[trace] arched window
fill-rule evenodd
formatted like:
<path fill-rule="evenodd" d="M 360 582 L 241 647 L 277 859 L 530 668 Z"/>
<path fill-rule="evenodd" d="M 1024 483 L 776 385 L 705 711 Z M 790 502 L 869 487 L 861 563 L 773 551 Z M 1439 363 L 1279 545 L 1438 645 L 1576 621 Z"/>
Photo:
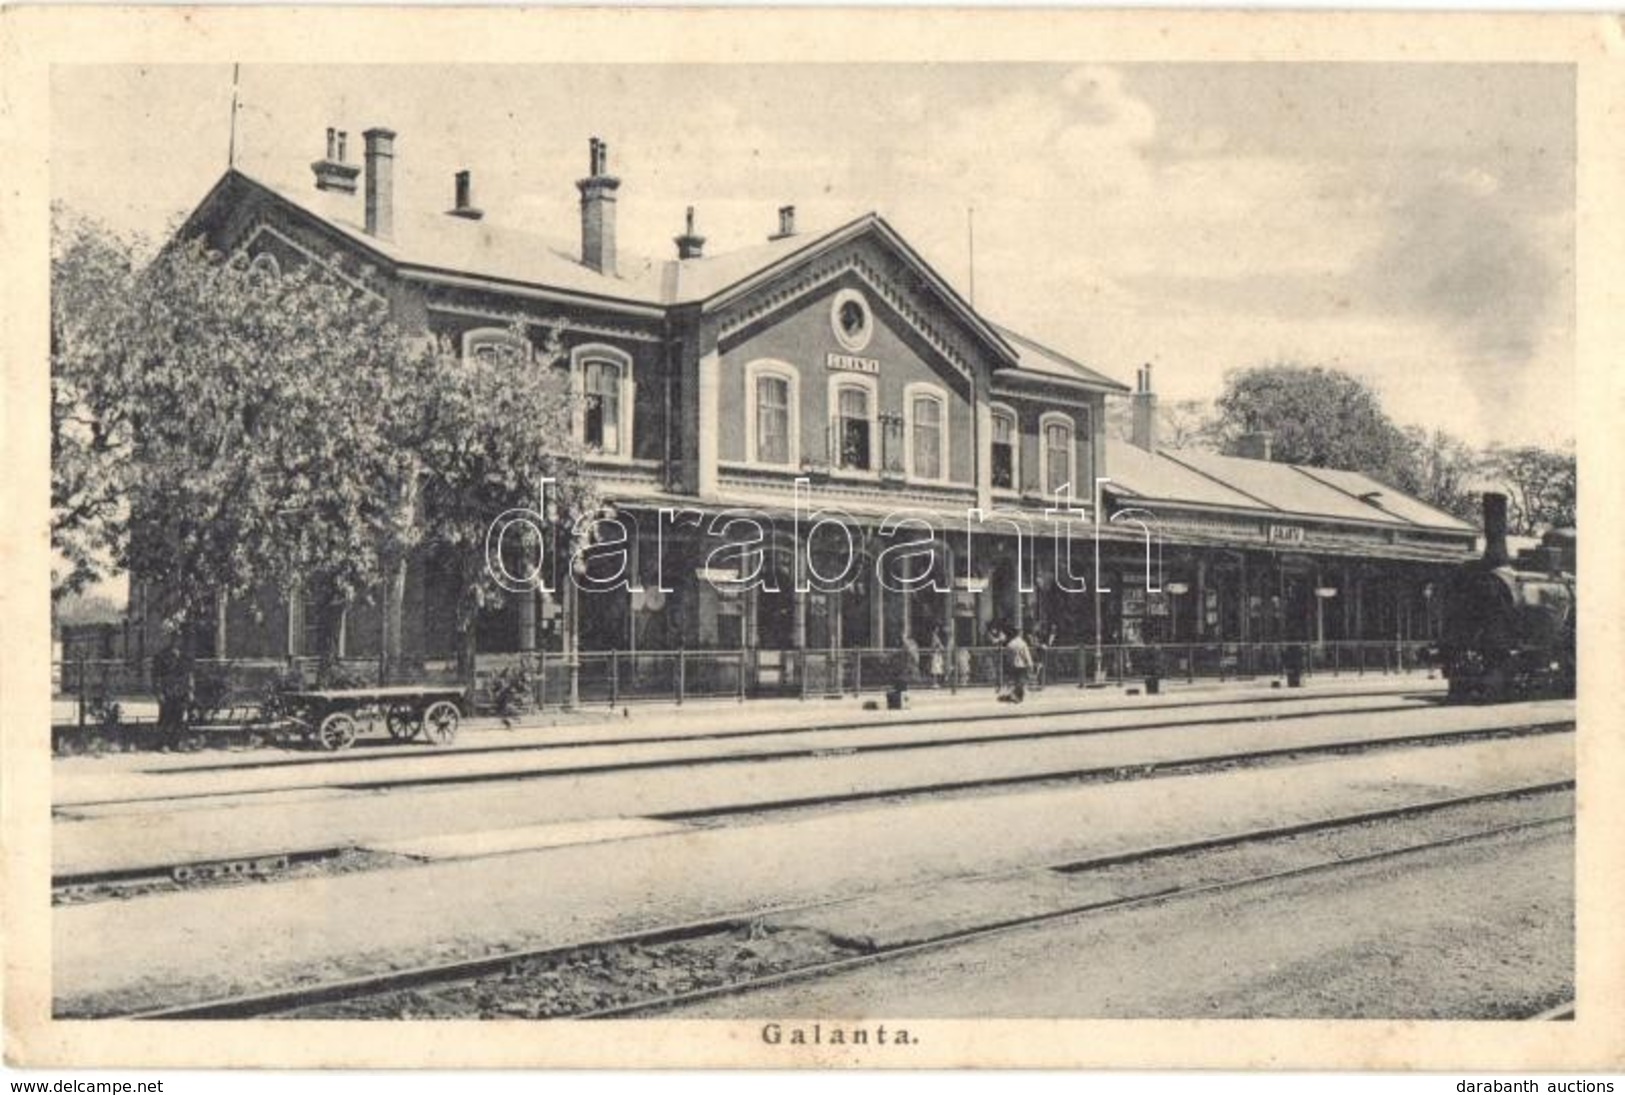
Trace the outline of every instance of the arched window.
<path fill-rule="evenodd" d="M 990 450 L 989 455 L 992 489 L 1003 491 L 1017 491 L 1019 481 L 1020 439 L 1017 415 L 1013 409 L 1002 405 L 994 405 L 991 410 Z"/>
<path fill-rule="evenodd" d="M 584 363 L 584 442 L 588 447 L 608 455 L 616 455 L 621 452 L 622 442 L 620 427 L 621 367 L 618 363 L 600 360 L 591 360 Z"/>
<path fill-rule="evenodd" d="M 251 261 L 249 268 L 251 273 L 257 277 L 273 279 L 279 277 L 281 273 L 279 261 L 274 254 L 267 251 L 258 253 Z"/>
<path fill-rule="evenodd" d="M 593 344 L 575 348 L 571 354 L 572 386 L 580 397 L 576 415 L 576 433 L 583 446 L 597 456 L 619 459 L 628 459 L 632 453 L 633 401 L 632 359 L 624 351 L 605 345 Z"/>
<path fill-rule="evenodd" d="M 942 481 L 948 478 L 948 456 L 949 434 L 947 426 L 948 403 L 945 391 L 936 385 L 914 382 L 905 387 L 905 402 L 907 445 L 907 473 L 910 478 L 928 481 Z"/>
<path fill-rule="evenodd" d="M 1040 420 L 1044 474 L 1044 493 L 1053 499 L 1064 487 L 1070 486 L 1076 492 L 1077 485 L 1074 481 L 1074 424 L 1070 416 L 1057 412 L 1044 414 Z"/>
<path fill-rule="evenodd" d="M 1094 456 L 1093 447 L 1093 407 L 1079 407 L 1074 415 L 1078 423 L 1076 438 L 1078 449 L 1075 458 L 1075 473 L 1078 477 L 1074 493 L 1080 493 L 1086 497 L 1093 497 Z"/>
<path fill-rule="evenodd" d="M 463 337 L 462 354 L 464 362 L 498 360 L 505 355 L 513 355 L 519 360 L 529 360 L 531 355 L 530 344 L 511 330 L 504 328 L 478 328 L 466 332 Z"/>
<path fill-rule="evenodd" d="M 799 429 L 799 378 L 794 366 L 778 361 L 762 360 L 749 363 L 746 370 L 747 412 L 746 460 L 750 463 L 788 468 L 798 463 L 800 454 Z"/>
<path fill-rule="evenodd" d="M 838 469 L 860 472 L 872 472 L 878 469 L 877 391 L 872 378 L 854 376 L 831 379 L 831 464 Z"/>

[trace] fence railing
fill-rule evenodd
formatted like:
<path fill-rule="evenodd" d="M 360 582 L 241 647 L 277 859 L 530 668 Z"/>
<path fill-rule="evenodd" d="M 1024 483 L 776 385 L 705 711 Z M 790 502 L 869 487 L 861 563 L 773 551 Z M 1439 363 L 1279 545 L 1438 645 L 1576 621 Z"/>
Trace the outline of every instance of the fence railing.
<path fill-rule="evenodd" d="M 625 651 L 480 655 L 470 705 L 479 710 L 496 706 L 506 676 L 510 704 L 515 683 L 531 706 L 545 709 L 764 697 L 809 698 L 882 692 L 900 686 L 951 690 L 999 688 L 1011 683 L 1008 652 L 1001 647 L 981 646 L 909 653 L 901 649 Z M 1284 676 L 1295 667 L 1305 675 L 1358 675 L 1406 672 L 1427 666 L 1430 644 L 1423 641 L 1349 641 L 1321 643 L 1192 643 L 1149 645 L 1057 646 L 1036 650 L 1026 686 L 1033 689 L 1117 685 L 1153 677 L 1169 681 L 1221 680 Z M 150 661 L 80 660 L 53 663 L 54 723 L 137 723 L 156 720 L 158 706 Z M 313 659 L 253 660 L 199 660 L 194 676 L 201 703 L 269 692 L 294 674 L 311 685 L 334 669 Z M 455 662 L 436 661 L 414 666 L 409 676 L 419 683 L 460 683 Z M 342 677 L 364 685 L 379 681 L 378 661 L 367 659 L 338 662 Z"/>

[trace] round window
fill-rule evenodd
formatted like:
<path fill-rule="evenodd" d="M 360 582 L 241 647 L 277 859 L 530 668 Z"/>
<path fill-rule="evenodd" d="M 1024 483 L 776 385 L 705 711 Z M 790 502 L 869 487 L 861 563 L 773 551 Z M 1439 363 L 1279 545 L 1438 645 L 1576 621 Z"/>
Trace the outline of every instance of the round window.
<path fill-rule="evenodd" d="M 832 305 L 831 320 L 834 333 L 843 347 L 852 352 L 862 351 L 868 344 L 873 332 L 873 319 L 867 302 L 859 291 L 844 289 L 836 294 Z"/>

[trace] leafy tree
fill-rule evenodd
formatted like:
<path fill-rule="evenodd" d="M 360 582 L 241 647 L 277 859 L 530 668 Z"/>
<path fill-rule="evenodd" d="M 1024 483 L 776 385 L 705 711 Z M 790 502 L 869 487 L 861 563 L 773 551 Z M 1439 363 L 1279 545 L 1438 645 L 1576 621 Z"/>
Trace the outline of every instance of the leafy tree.
<path fill-rule="evenodd" d="M 514 526 L 515 542 L 503 544 L 519 555 L 541 547 L 555 559 L 569 556 L 591 536 L 591 521 L 576 521 L 595 512 L 600 502 L 592 484 L 581 474 L 580 447 L 574 439 L 573 421 L 577 400 L 570 391 L 565 371 L 555 367 L 562 356 L 558 329 L 548 328 L 536 347 L 524 326 L 515 326 L 510 340 L 465 361 L 443 342 L 430 357 L 432 372 L 426 387 L 434 396 L 420 404 L 413 449 L 418 459 L 417 487 L 424 547 L 441 561 L 455 578 L 458 592 L 459 668 L 466 675 L 472 674 L 478 616 L 483 609 L 500 604 L 506 594 L 486 565 L 487 537 L 496 518 L 516 507 L 542 513 L 545 480 L 547 529 Z M 526 574 L 530 565 L 515 559 L 510 572 Z M 530 534 L 535 530 L 552 542 L 538 546 Z"/>
<path fill-rule="evenodd" d="M 93 624 L 118 624 L 124 615 L 123 606 L 110 597 L 95 592 L 63 595 L 53 607 L 53 617 L 58 624 L 66 626 Z"/>
<path fill-rule="evenodd" d="M 1216 448 L 1218 441 L 1212 403 L 1200 398 L 1172 401 L 1158 401 L 1158 448 L 1171 450 Z M 1108 401 L 1107 428 L 1112 436 L 1125 441 L 1132 440 L 1133 403 L 1128 397 Z"/>
<path fill-rule="evenodd" d="M 118 349 L 109 360 L 130 426 L 131 449 L 122 476 L 130 507 L 122 562 L 154 590 L 165 623 L 188 653 L 221 598 L 250 598 L 268 587 L 286 591 L 313 582 L 332 606 L 374 590 L 382 576 L 380 553 L 402 533 L 394 500 L 405 469 L 390 408 L 413 396 L 423 354 L 390 321 L 384 298 L 336 277 L 331 269 L 310 263 L 285 275 L 251 266 L 244 255 L 225 258 L 208 252 L 199 240 L 173 244 L 142 272 L 114 330 Z"/>
<path fill-rule="evenodd" d="M 52 602 L 61 602 L 105 577 L 112 563 L 124 518 L 119 471 L 129 449 L 128 424 L 117 378 L 105 366 L 119 349 L 111 340 L 118 324 L 118 313 L 127 306 L 135 280 L 140 244 L 58 207 L 53 209 L 51 252 L 51 535 L 56 560 L 52 572 Z"/>
<path fill-rule="evenodd" d="M 486 526 L 508 507 L 537 504 L 542 478 L 552 478 L 561 523 L 595 505 L 581 475 L 571 427 L 574 403 L 561 372 L 555 331 L 537 361 L 517 352 L 464 362 L 449 345 L 404 332 L 366 270 L 345 269 L 342 259 L 302 264 L 286 273 L 209 252 L 200 240 L 174 241 L 143 266 L 133 245 L 63 212 L 53 252 L 53 537 L 70 568 L 55 583 L 63 595 L 101 576 L 98 548 L 149 586 L 172 643 L 177 675 L 189 676 L 197 639 L 210 626 L 221 598 L 255 599 L 268 590 L 311 593 L 322 607 L 319 631 L 330 651 L 342 607 L 387 590 L 386 621 L 395 621 L 388 654 L 398 658 L 406 558 L 422 544 L 458 559 L 461 632 L 471 653 L 477 612 L 500 593 L 482 566 Z"/>
<path fill-rule="evenodd" d="M 1216 424 L 1213 405 L 1207 400 L 1190 399 L 1160 403 L 1158 437 L 1161 446 L 1170 449 L 1211 449 L 1217 445 Z"/>
<path fill-rule="evenodd" d="M 1280 362 L 1229 373 L 1224 391 L 1216 402 L 1222 451 L 1236 453 L 1242 434 L 1266 430 L 1273 438 L 1273 458 L 1282 462 L 1363 471 L 1411 493 L 1419 488 L 1405 436 L 1384 412 L 1378 397 L 1364 382 L 1340 370 Z"/>
<path fill-rule="evenodd" d="M 1498 482 L 1508 496 L 1508 515 L 1510 530 L 1516 534 L 1535 535 L 1548 528 L 1575 526 L 1577 514 L 1577 462 L 1573 449 L 1554 450 L 1536 446 L 1491 446 L 1486 461 L 1488 475 Z"/>
<path fill-rule="evenodd" d="M 1482 453 L 1445 431 L 1412 426 L 1403 430 L 1409 453 L 1408 459 L 1415 478 L 1417 496 L 1422 500 L 1465 521 L 1477 524 L 1481 511 L 1480 497 L 1473 484 L 1481 477 L 1484 460 Z"/>

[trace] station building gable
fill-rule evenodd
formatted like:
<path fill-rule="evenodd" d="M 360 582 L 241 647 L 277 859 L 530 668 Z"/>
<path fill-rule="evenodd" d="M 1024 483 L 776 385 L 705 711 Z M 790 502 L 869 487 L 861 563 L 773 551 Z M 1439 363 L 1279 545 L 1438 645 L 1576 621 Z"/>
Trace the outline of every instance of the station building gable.
<path fill-rule="evenodd" d="M 836 473 L 891 475 L 921 482 L 972 488 L 975 482 L 974 428 L 976 373 L 987 371 L 982 359 L 957 350 L 953 360 L 913 318 L 924 306 L 909 289 L 882 282 L 852 268 L 785 301 L 719 341 L 721 405 L 742 410 L 744 428 L 725 432 L 719 447 L 719 461 L 765 470 L 827 469 Z"/>

